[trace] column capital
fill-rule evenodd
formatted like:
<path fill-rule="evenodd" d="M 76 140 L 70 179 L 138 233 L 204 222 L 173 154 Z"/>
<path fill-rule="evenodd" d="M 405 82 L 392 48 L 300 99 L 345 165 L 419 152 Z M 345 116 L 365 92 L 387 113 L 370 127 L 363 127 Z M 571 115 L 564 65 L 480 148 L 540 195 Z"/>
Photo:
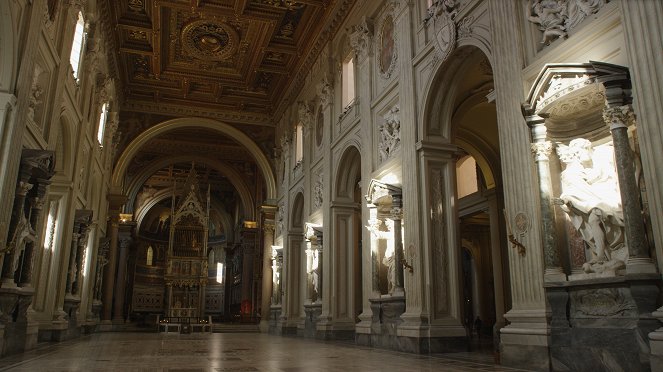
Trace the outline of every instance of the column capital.
<path fill-rule="evenodd" d="M 553 148 L 553 145 L 551 141 L 545 141 L 541 142 L 531 143 L 531 149 L 532 153 L 535 157 L 535 161 L 548 160 Z"/>
<path fill-rule="evenodd" d="M 372 19 L 363 16 L 359 23 L 351 27 L 350 40 L 350 44 L 357 55 L 359 59 L 363 59 L 371 55 L 373 32 L 373 23 Z"/>
<path fill-rule="evenodd" d="M 627 104 L 628 105 L 615 106 L 609 107 L 611 106 L 606 107 L 603 112 L 603 118 L 606 124 L 612 130 L 620 128 L 627 128 L 629 124 L 635 121 L 635 115 L 631 105 Z"/>

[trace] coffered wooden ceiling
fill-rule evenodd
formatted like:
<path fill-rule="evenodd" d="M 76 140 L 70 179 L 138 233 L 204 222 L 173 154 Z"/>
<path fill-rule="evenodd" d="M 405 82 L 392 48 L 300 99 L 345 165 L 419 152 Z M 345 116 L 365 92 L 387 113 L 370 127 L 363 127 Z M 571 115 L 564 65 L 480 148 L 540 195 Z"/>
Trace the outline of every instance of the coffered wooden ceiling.
<path fill-rule="evenodd" d="M 124 99 L 124 110 L 143 112 L 178 113 L 196 116 L 212 116 L 236 122 L 268 125 L 273 122 L 274 112 L 304 69 L 308 68 L 326 40 L 333 34 L 353 1 L 344 0 L 107 0 L 111 15 L 119 61 L 119 74 L 122 80 Z M 204 112 L 217 113 L 212 115 L 203 115 Z"/>

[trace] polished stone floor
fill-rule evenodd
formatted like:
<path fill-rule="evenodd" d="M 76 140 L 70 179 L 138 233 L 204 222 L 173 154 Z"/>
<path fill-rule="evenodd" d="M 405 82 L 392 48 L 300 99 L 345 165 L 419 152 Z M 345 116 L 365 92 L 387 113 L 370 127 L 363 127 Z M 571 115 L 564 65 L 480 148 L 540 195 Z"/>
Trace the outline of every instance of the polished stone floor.
<path fill-rule="evenodd" d="M 395 352 L 347 344 L 307 340 L 299 338 L 281 337 L 262 334 L 231 333 L 195 334 L 188 335 L 147 333 L 98 333 L 70 341 L 42 346 L 28 352 L 0 359 L 0 371 L 160 371 L 177 372 L 212 371 L 270 371 L 289 372 L 312 371 L 381 371 L 523 371 L 492 365 L 492 356 L 480 352 L 447 354 L 426 356 Z"/>

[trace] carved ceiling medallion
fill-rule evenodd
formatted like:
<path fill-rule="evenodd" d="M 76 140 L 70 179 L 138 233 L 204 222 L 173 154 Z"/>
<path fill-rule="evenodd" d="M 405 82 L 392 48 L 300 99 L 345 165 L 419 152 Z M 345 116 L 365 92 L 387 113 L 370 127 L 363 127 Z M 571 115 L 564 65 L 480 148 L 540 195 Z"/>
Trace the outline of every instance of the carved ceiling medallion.
<path fill-rule="evenodd" d="M 197 59 L 205 61 L 220 61 L 229 59 L 237 50 L 239 42 L 239 37 L 233 28 L 227 24 L 212 20 L 199 19 L 186 24 L 182 29 L 181 38 L 183 50 Z"/>

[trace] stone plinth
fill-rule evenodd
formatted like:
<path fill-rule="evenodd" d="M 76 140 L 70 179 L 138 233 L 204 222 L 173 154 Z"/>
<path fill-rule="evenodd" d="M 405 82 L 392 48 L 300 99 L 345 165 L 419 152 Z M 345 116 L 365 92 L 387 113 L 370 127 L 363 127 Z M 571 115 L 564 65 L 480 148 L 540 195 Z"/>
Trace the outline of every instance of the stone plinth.
<path fill-rule="evenodd" d="M 401 296 L 393 296 L 391 297 L 384 297 L 376 299 L 370 299 L 372 313 L 371 330 L 371 334 L 362 334 L 360 333 L 356 335 L 356 343 L 360 345 L 370 346 L 397 350 L 401 350 L 398 339 L 397 332 L 398 326 L 404 321 L 399 317 L 405 312 L 405 297 Z"/>
<path fill-rule="evenodd" d="M 650 356 L 649 343 L 643 341 L 647 340 L 647 335 L 658 327 L 658 321 L 651 315 L 656 309 L 656 301 L 659 295 L 661 281 L 658 275 L 639 274 L 608 278 L 575 281 L 545 286 L 552 313 L 550 325 L 550 349 L 552 370 L 609 370 L 646 371 L 650 370 Z"/>
<path fill-rule="evenodd" d="M 298 330 L 301 334 L 298 335 L 308 338 L 315 338 L 317 330 L 317 324 L 320 316 L 322 312 L 322 304 L 308 304 L 303 306 L 306 314 L 304 325 L 304 329 Z"/>
<path fill-rule="evenodd" d="M 4 326 L 4 330 L 2 344 L 2 356 L 17 353 L 36 347 L 37 337 L 37 325 L 31 324 L 27 316 L 28 309 L 31 303 L 33 296 L 33 290 L 17 287 L 12 287 L 10 288 L 0 288 L 0 326 Z"/>

